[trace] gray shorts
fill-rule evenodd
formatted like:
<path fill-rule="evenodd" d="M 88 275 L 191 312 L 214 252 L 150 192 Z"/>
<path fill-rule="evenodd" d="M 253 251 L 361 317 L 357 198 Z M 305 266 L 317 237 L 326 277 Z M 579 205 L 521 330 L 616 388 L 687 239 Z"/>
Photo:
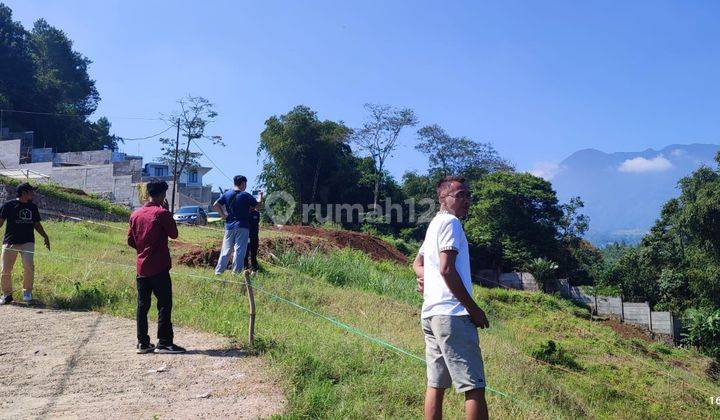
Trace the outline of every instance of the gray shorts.
<path fill-rule="evenodd" d="M 452 384 L 459 393 L 485 387 L 484 365 L 480 348 L 477 328 L 468 316 L 435 315 L 421 320 L 426 344 L 427 386 L 437 388 L 449 388 Z"/>

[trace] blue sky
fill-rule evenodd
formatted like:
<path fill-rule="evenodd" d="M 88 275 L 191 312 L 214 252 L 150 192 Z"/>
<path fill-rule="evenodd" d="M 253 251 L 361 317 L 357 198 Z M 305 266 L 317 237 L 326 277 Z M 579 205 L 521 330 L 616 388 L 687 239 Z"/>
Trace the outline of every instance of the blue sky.
<path fill-rule="evenodd" d="M 252 179 L 259 173 L 255 149 L 267 116 L 283 114 L 299 103 L 312 107 L 322 119 L 342 120 L 353 128 L 362 124 L 364 103 L 373 102 L 414 108 L 422 125 L 438 123 L 450 133 L 490 142 L 522 171 L 558 162 L 577 149 L 594 148 L 609 152 L 642 150 L 677 143 L 720 143 L 720 2 L 501 1 L 414 2 L 362 1 L 97 1 L 3 0 L 28 30 L 40 16 L 68 33 L 78 50 L 95 61 L 89 69 L 103 98 L 96 116 L 108 115 L 118 136 L 140 137 L 162 130 L 161 122 L 120 119 L 125 116 L 154 117 L 173 110 L 176 99 L 189 93 L 210 98 L 221 115 L 207 133 L 223 135 L 228 147 L 202 147 L 229 176 L 242 172 Z M 398 179 L 405 170 L 426 170 L 427 159 L 413 150 L 416 128 L 402 134 L 402 144 L 388 167 Z M 156 140 L 128 144 L 122 150 L 150 159 L 160 154 Z M 227 186 L 230 182 L 216 169 L 205 178 L 215 185 Z"/>

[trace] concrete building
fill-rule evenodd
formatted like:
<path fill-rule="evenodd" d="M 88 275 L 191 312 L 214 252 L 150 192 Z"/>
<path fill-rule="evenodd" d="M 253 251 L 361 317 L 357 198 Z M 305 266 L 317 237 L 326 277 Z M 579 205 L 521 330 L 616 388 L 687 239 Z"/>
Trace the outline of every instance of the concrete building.
<path fill-rule="evenodd" d="M 213 168 L 207 167 L 197 167 L 183 172 L 178 179 L 178 189 L 176 195 L 176 207 L 188 205 L 195 205 L 200 206 L 206 209 L 210 207 L 213 194 L 211 186 L 203 184 L 203 176 Z M 164 163 L 152 162 L 146 164 L 142 173 L 142 183 L 154 178 L 166 180 L 172 189 L 172 167 Z M 168 200 L 170 200 L 172 190 L 168 194 Z"/>
<path fill-rule="evenodd" d="M 32 133 L 11 133 L 4 131 L 2 137 L 15 139 L 0 141 L 0 172 L 4 170 L 9 174 L 26 171 L 38 182 L 53 182 L 66 187 L 77 188 L 106 198 L 114 202 L 136 208 L 142 205 L 138 192 L 138 185 L 154 178 L 165 179 L 173 189 L 171 170 L 168 165 L 160 163 L 149 163 L 143 166 L 143 158 L 111 150 L 98 150 L 77 152 L 55 153 L 49 148 L 32 148 Z M 184 172 L 178 181 L 175 206 L 192 205 L 209 206 L 212 195 L 211 186 L 203 184 L 203 177 L 212 168 L 200 167 Z"/>

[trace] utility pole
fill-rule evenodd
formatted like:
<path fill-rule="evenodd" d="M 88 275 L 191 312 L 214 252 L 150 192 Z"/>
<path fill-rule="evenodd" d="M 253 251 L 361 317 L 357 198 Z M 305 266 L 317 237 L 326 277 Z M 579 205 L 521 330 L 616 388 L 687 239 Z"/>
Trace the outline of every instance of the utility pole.
<path fill-rule="evenodd" d="M 179 148 L 179 144 L 180 122 L 180 118 L 177 118 L 177 125 L 175 151 L 174 159 L 173 176 L 173 186 L 171 206 L 171 212 L 174 213 L 174 210 L 176 193 L 178 177 L 177 171 Z"/>
<path fill-rule="evenodd" d="M 0 140 L 4 139 L 3 138 L 3 116 L 4 110 L 2 109 L 0 109 Z"/>

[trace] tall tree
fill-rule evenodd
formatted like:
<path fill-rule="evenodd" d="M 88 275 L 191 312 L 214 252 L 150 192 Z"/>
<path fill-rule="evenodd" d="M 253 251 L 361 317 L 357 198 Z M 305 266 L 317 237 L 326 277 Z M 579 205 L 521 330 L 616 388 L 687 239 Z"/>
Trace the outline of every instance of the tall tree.
<path fill-rule="evenodd" d="M 220 136 L 209 136 L 204 133 L 209 124 L 213 123 L 218 114 L 214 109 L 214 105 L 207 98 L 189 95 L 177 101 L 179 108 L 164 119 L 169 124 L 179 124 L 181 139 L 176 146 L 176 139 L 170 138 L 160 138 L 162 155 L 158 159 L 169 166 L 173 172 L 174 179 L 179 179 L 184 172 L 199 166 L 198 159 L 203 153 L 191 151 L 191 144 L 200 140 L 207 140 L 216 145 L 225 146 Z M 172 195 L 174 204 L 175 188 Z"/>
<path fill-rule="evenodd" d="M 37 136 L 61 151 L 75 150 L 77 140 L 91 136 L 88 118 L 97 108 L 100 98 L 94 82 L 90 77 L 87 69 L 92 61 L 73 49 L 73 43 L 62 30 L 53 27 L 41 18 L 34 24 L 30 40 L 31 53 L 36 68 L 35 81 L 36 79 L 35 106 L 31 110 L 75 116 L 74 117 L 30 114 L 18 117 L 26 120 L 31 119 Z"/>
<path fill-rule="evenodd" d="M 397 109 L 387 105 L 371 104 L 365 104 L 364 106 L 369 115 L 362 127 L 355 131 L 352 142 L 362 151 L 367 152 L 373 161 L 375 172 L 373 199 L 374 208 L 377 208 L 379 199 L 380 189 L 387 160 L 396 149 L 399 135 L 403 129 L 417 124 L 417 119 L 412 109 L 407 108 Z"/>
<path fill-rule="evenodd" d="M 35 86 L 34 76 L 35 72 L 34 63 L 30 54 L 29 39 L 30 35 L 25 30 L 20 23 L 12 21 L 12 10 L 0 2 L 0 63 L 0 108 L 10 108 L 17 107 L 22 109 L 28 107 L 31 101 Z M 13 116 L 6 114 L 3 118 L 3 125 L 8 126 Z"/>
<path fill-rule="evenodd" d="M 543 258 L 556 261 L 559 249 L 558 232 L 563 214 L 550 183 L 531 174 L 500 171 L 488 175 L 473 183 L 471 187 L 474 199 L 466 225 L 466 230 L 469 239 L 475 248 L 477 262 L 484 267 L 509 270 L 522 269 L 527 263 L 536 258 Z"/>
<path fill-rule="evenodd" d="M 586 215 L 579 212 L 584 207 L 584 203 L 580 197 L 576 196 L 571 198 L 567 203 L 560 206 L 563 212 L 563 216 L 560 225 L 560 234 L 563 239 L 570 239 L 583 236 L 587 231 L 589 227 L 589 217 Z"/>
<path fill-rule="evenodd" d="M 73 43 L 62 30 L 52 27 L 43 19 L 39 19 L 34 25 L 31 35 L 31 52 L 37 68 L 36 78 L 38 82 L 39 93 L 47 100 L 52 101 L 56 112 L 63 112 L 78 115 L 90 115 L 97 109 L 100 98 L 94 83 L 88 73 L 88 67 L 93 61 L 73 49 Z"/>
<path fill-rule="evenodd" d="M 562 216 L 558 225 L 558 233 L 561 247 L 559 259 L 560 266 L 559 275 L 568 278 L 572 285 L 585 284 L 593 284 L 598 278 L 598 270 L 603 264 L 603 255 L 595 246 L 582 238 L 589 228 L 589 217 L 581 213 L 584 203 L 579 196 L 570 199 L 567 203 L 560 205 Z"/>
<path fill-rule="evenodd" d="M 513 170 L 513 166 L 499 155 L 490 143 L 483 143 L 472 140 L 466 137 L 451 137 L 440 125 L 434 124 L 423 127 L 417 132 L 419 140 L 416 149 L 427 155 L 430 163 L 430 172 L 440 176 L 449 175 L 462 175 L 473 180 L 484 174 L 502 170 Z"/>
<path fill-rule="evenodd" d="M 0 117 L 2 127 L 15 131 L 35 131 L 36 146 L 45 145 L 59 151 L 69 151 L 117 147 L 117 139 L 109 133 L 110 125 L 107 119 L 90 122 L 89 117 L 96 109 L 100 98 L 94 82 L 89 75 L 88 68 L 91 62 L 88 58 L 73 49 L 73 44 L 67 34 L 40 19 L 35 23 L 31 32 L 26 31 L 19 23 L 13 22 L 11 9 L 0 3 L 0 108 L 5 109 Z"/>
<path fill-rule="evenodd" d="M 285 191 L 292 195 L 296 201 L 296 214 L 300 216 L 303 204 L 362 203 L 366 200 L 364 188 L 358 186 L 362 181 L 362 173 L 359 169 L 364 162 L 353 155 L 347 141 L 352 131 L 341 122 L 323 121 L 319 120 L 316 113 L 306 106 L 299 105 L 284 115 L 270 117 L 265 123 L 265 128 L 261 134 L 258 155 L 263 158 L 263 170 L 258 179 L 270 192 Z"/>

